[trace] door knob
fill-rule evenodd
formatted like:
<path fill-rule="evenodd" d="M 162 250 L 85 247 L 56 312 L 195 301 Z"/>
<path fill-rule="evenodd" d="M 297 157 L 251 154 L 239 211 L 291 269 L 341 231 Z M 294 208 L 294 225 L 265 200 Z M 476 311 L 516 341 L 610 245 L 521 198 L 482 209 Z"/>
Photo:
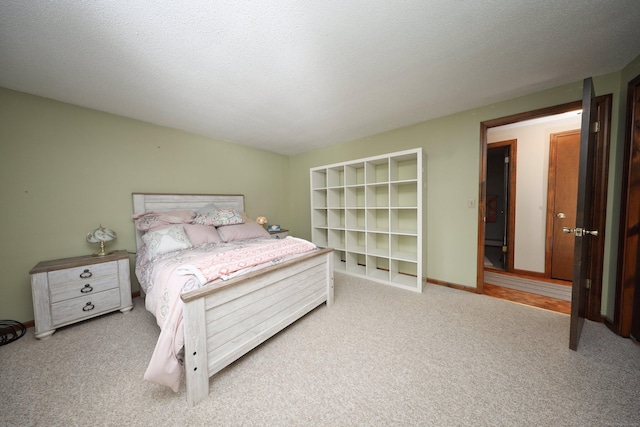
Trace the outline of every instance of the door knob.
<path fill-rule="evenodd" d="M 581 237 L 584 235 L 589 235 L 598 236 L 598 231 L 596 230 L 587 230 L 577 227 L 579 228 L 573 228 L 563 227 L 562 229 L 563 233 L 569 234 L 570 233 L 574 234 L 577 237 Z"/>
<path fill-rule="evenodd" d="M 557 218 L 563 219 L 565 218 L 565 214 L 561 212 L 560 212 L 556 214 Z"/>

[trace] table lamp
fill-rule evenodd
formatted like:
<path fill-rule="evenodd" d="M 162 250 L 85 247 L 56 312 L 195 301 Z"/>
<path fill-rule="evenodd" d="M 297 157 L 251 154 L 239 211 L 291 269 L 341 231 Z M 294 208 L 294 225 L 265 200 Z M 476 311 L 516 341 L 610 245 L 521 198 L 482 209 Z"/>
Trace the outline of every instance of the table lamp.
<path fill-rule="evenodd" d="M 104 256 L 113 253 L 113 251 L 107 252 L 105 250 L 105 242 L 111 241 L 116 239 L 117 237 L 116 233 L 112 229 L 104 228 L 101 224 L 98 228 L 88 233 L 86 237 L 87 242 L 92 243 L 100 243 L 100 248 L 99 252 L 92 254 L 95 256 Z"/>
<path fill-rule="evenodd" d="M 266 217 L 262 216 L 260 216 L 256 218 L 256 222 L 262 226 L 265 227 L 265 223 L 266 225 L 268 221 Z"/>

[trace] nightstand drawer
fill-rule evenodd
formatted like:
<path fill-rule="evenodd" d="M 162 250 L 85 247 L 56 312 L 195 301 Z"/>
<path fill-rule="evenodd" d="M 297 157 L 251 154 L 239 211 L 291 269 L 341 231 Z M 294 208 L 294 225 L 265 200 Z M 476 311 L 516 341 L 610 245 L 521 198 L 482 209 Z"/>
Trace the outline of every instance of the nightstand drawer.
<path fill-rule="evenodd" d="M 99 264 L 95 264 L 72 268 L 52 271 L 48 272 L 48 281 L 50 286 L 67 283 L 73 281 L 79 281 L 89 279 L 94 279 L 102 276 L 113 275 L 117 275 L 117 261 L 112 261 Z"/>
<path fill-rule="evenodd" d="M 112 289 L 106 291 L 56 303 L 51 305 L 52 322 L 54 327 L 85 318 L 116 309 L 120 306 L 120 289 Z"/>
<path fill-rule="evenodd" d="M 51 302 L 54 303 L 73 298 L 86 296 L 110 289 L 119 287 L 118 277 L 115 273 L 111 275 L 105 276 L 78 281 L 79 280 L 65 283 L 51 284 L 50 288 L 51 298 Z"/>

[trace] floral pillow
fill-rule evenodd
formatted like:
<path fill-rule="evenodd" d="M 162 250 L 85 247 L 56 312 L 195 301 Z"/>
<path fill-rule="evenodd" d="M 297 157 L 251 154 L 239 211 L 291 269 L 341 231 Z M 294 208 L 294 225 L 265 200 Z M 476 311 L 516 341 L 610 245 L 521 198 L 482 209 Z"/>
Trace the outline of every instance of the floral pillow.
<path fill-rule="evenodd" d="M 146 245 L 148 250 L 148 256 L 150 260 L 161 254 L 175 251 L 192 247 L 192 245 L 185 232 L 183 226 L 180 225 L 156 230 L 145 233 L 142 238 Z"/>
<path fill-rule="evenodd" d="M 197 215 L 193 220 L 193 224 L 199 224 L 213 226 L 217 227 L 220 226 L 236 224 L 241 224 L 245 222 L 245 220 L 241 212 L 234 209 L 217 209 L 217 210 Z"/>
<path fill-rule="evenodd" d="M 196 214 L 196 212 L 189 210 L 182 210 L 178 211 L 174 211 L 165 213 L 160 213 L 150 212 L 133 216 L 137 230 L 146 231 L 172 224 L 186 224 L 190 223 Z"/>

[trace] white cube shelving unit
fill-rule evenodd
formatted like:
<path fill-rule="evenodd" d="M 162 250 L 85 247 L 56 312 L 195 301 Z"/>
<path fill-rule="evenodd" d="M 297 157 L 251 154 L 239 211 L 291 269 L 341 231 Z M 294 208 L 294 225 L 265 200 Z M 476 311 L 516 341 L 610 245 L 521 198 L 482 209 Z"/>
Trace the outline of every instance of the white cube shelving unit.
<path fill-rule="evenodd" d="M 422 293 L 423 193 L 424 158 L 422 148 L 409 150 L 313 168 L 310 170 L 312 239 L 317 246 L 334 248 L 334 270 Z"/>

